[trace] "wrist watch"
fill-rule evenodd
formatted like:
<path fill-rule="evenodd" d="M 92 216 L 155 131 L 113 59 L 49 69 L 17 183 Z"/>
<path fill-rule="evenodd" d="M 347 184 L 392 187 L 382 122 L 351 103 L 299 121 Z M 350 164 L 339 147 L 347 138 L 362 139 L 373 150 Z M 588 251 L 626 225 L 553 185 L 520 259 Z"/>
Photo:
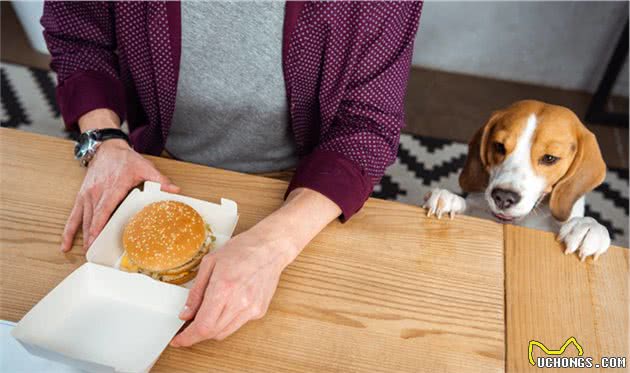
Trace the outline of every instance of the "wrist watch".
<path fill-rule="evenodd" d="M 79 160 L 82 166 L 87 167 L 87 166 L 93 157 L 99 145 L 106 140 L 115 139 L 124 139 L 127 143 L 131 145 L 128 137 L 121 129 L 108 128 L 104 129 L 98 129 L 88 130 L 82 133 L 79 138 L 77 143 L 75 145 L 74 151 L 75 159 Z"/>

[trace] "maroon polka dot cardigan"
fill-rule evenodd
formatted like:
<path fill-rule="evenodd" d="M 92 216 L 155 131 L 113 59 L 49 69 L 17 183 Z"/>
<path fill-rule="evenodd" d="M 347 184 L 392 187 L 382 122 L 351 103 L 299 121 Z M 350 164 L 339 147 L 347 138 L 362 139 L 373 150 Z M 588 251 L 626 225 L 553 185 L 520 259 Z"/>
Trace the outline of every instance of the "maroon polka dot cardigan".
<path fill-rule="evenodd" d="M 414 41 L 422 6 L 421 2 L 286 2 L 283 42 L 283 68 L 292 129 L 301 160 L 287 192 L 299 187 L 306 187 L 320 192 L 338 204 L 343 212 L 342 219 L 347 219 L 359 210 L 384 172 L 385 168 L 395 160 L 401 128 L 404 124 L 403 100 L 407 83 Z M 140 152 L 157 155 L 161 153 L 168 135 L 175 104 L 181 44 L 180 4 L 175 2 L 62 2 L 46 2 L 41 22 L 52 58 L 51 67 L 58 75 L 57 97 L 63 118 L 68 128 L 76 128 L 80 115 L 97 108 L 110 108 L 128 123 L 134 149 Z"/>

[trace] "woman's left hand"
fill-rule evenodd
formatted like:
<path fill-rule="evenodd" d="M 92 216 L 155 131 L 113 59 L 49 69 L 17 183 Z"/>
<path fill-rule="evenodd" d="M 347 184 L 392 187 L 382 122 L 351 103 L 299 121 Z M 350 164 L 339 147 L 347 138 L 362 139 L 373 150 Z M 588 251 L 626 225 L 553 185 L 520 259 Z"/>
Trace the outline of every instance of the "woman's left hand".
<path fill-rule="evenodd" d="M 233 333 L 248 321 L 262 318 L 266 312 L 277 286 L 281 272 L 295 257 L 299 251 L 289 245 L 286 240 L 269 241 L 257 234 L 255 228 L 236 236 L 219 249 L 206 255 L 203 259 L 193 287 L 190 292 L 185 307 L 179 317 L 184 320 L 195 319 L 184 330 L 172 340 L 171 346 L 188 346 L 207 339 L 221 340 Z"/>
<path fill-rule="evenodd" d="M 185 308 L 179 317 L 184 320 L 194 319 L 184 330 L 171 341 L 173 347 L 188 346 L 207 339 L 221 340 L 233 333 L 250 320 L 259 319 L 265 315 L 278 284 L 279 278 L 285 267 L 292 262 L 313 237 L 318 233 L 331 221 L 340 215 L 341 210 L 334 202 L 318 192 L 304 188 L 297 188 L 291 192 L 282 206 L 250 229 L 234 237 L 220 248 L 206 255 L 203 259 L 193 287 L 190 291 Z"/>

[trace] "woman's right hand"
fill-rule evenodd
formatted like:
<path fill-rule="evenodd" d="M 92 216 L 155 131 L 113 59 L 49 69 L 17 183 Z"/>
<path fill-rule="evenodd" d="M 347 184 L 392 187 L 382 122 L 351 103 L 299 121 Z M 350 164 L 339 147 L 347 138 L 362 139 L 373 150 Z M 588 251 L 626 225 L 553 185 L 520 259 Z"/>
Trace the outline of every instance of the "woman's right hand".
<path fill-rule="evenodd" d="M 104 142 L 99 146 L 93 158 L 90 162 L 82 185 L 79 191 L 73 208 L 66 224 L 62 238 L 61 249 L 64 253 L 72 248 L 73 239 L 80 227 L 82 227 L 83 235 L 83 249 L 87 249 L 104 227 L 110 216 L 118 204 L 123 200 L 130 190 L 142 182 L 148 180 L 160 183 L 164 192 L 179 193 L 179 187 L 172 184 L 170 180 L 159 172 L 152 163 L 133 150 L 124 140 L 112 139 Z"/>

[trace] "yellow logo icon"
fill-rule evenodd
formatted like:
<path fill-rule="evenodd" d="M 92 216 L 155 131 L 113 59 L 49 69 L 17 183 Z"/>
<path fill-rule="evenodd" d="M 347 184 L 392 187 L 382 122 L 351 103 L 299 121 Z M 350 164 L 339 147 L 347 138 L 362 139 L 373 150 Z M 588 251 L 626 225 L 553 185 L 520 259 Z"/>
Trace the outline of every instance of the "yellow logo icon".
<path fill-rule="evenodd" d="M 578 356 L 583 356 L 583 349 L 574 337 L 569 337 L 559 350 L 549 350 L 545 345 L 540 342 L 532 339 L 529 343 L 528 352 L 529 357 L 529 361 L 532 366 L 536 365 L 532 355 L 533 351 L 533 346 L 537 346 L 544 351 L 547 355 L 560 355 L 564 353 L 569 344 L 573 344 L 577 348 L 578 352 Z"/>

